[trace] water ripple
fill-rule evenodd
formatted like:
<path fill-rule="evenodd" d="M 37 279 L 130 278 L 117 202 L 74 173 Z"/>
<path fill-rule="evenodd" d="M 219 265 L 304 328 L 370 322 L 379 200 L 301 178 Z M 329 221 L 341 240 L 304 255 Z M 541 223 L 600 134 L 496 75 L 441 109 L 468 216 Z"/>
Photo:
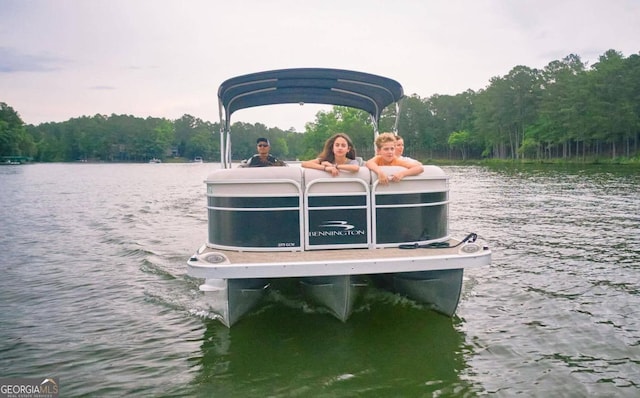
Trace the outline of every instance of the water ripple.
<path fill-rule="evenodd" d="M 270 292 L 264 305 L 229 331 L 215 319 L 198 288 L 200 281 L 186 275 L 185 261 L 206 239 L 206 205 L 203 180 L 210 165 L 76 165 L 54 164 L 0 169 L 0 220 L 0 271 L 0 371 L 3 377 L 58 375 L 68 396 L 360 396 L 597 396 L 636 397 L 640 392 L 640 200 L 637 194 L 640 176 L 636 171 L 599 167 L 576 169 L 542 165 L 504 168 L 450 167 L 450 233 L 457 237 L 476 231 L 494 251 L 492 266 L 466 270 L 459 311 L 453 319 L 442 317 L 400 296 L 370 290 L 347 324 L 338 322 L 300 297 Z"/>

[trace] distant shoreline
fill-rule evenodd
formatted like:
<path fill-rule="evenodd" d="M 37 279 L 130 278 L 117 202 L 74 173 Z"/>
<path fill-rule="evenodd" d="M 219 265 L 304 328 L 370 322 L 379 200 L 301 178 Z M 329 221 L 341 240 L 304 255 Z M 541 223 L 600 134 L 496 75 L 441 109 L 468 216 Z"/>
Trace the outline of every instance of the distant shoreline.
<path fill-rule="evenodd" d="M 448 166 L 514 166 L 537 165 L 562 166 L 611 166 L 640 167 L 640 159 L 603 159 L 569 160 L 553 159 L 549 160 L 493 159 L 450 160 L 446 159 L 430 159 L 422 161 L 425 165 Z M 71 162 L 45 162 L 33 161 L 20 163 L 20 165 L 42 163 L 72 163 L 95 164 L 149 164 L 149 161 L 116 161 L 94 160 L 79 160 Z M 204 160 L 201 162 L 194 162 L 193 160 L 181 158 L 168 158 L 157 164 L 178 164 L 182 163 L 189 164 L 219 164 L 219 161 L 212 161 Z M 292 164 L 299 163 L 299 160 L 284 160 L 288 163 Z M 239 164 L 242 160 L 233 160 L 231 164 Z"/>

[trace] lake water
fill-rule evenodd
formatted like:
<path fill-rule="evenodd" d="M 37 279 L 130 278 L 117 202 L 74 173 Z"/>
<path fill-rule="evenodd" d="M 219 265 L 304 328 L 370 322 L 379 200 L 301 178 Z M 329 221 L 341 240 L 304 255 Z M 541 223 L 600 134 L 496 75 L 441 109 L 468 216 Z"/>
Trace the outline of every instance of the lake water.
<path fill-rule="evenodd" d="M 445 167 L 451 178 L 450 231 L 455 238 L 475 231 L 493 249 L 493 265 L 466 271 L 462 298 L 455 318 L 446 318 L 389 293 L 371 292 L 347 323 L 342 323 L 303 301 L 271 293 L 265 305 L 229 330 L 209 316 L 198 289 L 199 281 L 186 276 L 186 259 L 206 240 L 205 177 L 215 164 L 43 164 L 0 166 L 0 377 L 59 377 L 61 397 L 91 396 L 220 397 L 472 397 L 476 396 L 635 397 L 640 395 L 640 179 L 639 169 L 591 166 L 580 168 L 545 166 L 507 168 Z"/>

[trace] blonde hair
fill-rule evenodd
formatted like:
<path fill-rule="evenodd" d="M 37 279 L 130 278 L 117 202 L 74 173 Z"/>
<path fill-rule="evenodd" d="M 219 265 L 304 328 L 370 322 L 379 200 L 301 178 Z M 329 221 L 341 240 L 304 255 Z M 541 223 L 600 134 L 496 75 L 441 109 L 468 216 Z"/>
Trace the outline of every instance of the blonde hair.
<path fill-rule="evenodd" d="M 385 144 L 391 142 L 395 143 L 396 141 L 396 137 L 394 133 L 386 132 L 379 134 L 378 136 L 375 140 L 375 144 L 377 149 L 379 149 Z"/>

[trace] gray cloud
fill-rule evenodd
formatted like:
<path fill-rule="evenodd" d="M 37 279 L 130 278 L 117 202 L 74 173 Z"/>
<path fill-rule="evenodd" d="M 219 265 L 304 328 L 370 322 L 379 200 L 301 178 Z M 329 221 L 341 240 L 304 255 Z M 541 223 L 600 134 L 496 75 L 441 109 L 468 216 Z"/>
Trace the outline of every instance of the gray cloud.
<path fill-rule="evenodd" d="M 59 64 L 61 60 L 47 55 L 35 55 L 22 53 L 15 49 L 8 47 L 0 47 L 0 73 L 34 72 L 49 72 L 59 70 L 60 68 Z"/>
<path fill-rule="evenodd" d="M 570 54 L 579 55 L 589 66 L 610 48 L 627 55 L 637 53 L 640 34 L 640 0 L 634 0 L 526 0 L 426 1 L 408 0 L 396 2 L 372 0 L 373 7 L 362 7 L 356 2 L 325 0 L 321 2 L 301 2 L 294 0 L 247 0 L 239 2 L 213 2 L 209 0 L 163 1 L 159 8 L 157 0 L 36 1 L 0 0 L 0 86 L 3 99 L 20 112 L 28 123 L 64 120 L 82 114 L 104 114 L 119 113 L 177 118 L 186 113 L 208 120 L 217 119 L 217 87 L 220 82 L 237 75 L 271 69 L 311 66 L 351 69 L 387 76 L 400 81 L 407 92 L 426 97 L 434 94 L 449 95 L 485 87 L 492 77 L 504 75 L 517 65 L 541 68 Z M 303 130 L 319 109 L 306 104 L 302 109 L 298 106 L 261 107 L 239 111 L 235 120 Z M 372 22 L 386 33 L 373 34 Z M 396 25 L 397 31 L 389 34 L 389 21 Z M 273 24 L 275 16 L 286 24 Z"/>

